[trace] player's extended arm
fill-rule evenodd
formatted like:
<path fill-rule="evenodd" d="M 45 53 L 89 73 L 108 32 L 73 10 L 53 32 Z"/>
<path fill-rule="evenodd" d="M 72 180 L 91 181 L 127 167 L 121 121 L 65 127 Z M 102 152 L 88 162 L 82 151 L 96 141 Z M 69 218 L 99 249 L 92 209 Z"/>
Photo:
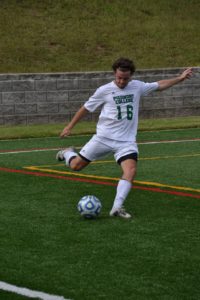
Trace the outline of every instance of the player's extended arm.
<path fill-rule="evenodd" d="M 72 129 L 76 124 L 77 123 L 88 113 L 88 111 L 83 105 L 76 113 L 70 122 L 63 130 L 60 135 L 60 137 L 64 137 L 70 135 Z"/>
<path fill-rule="evenodd" d="M 193 74 L 192 69 L 193 68 L 189 68 L 187 69 L 180 75 L 174 78 L 170 79 L 162 80 L 158 81 L 159 86 L 158 91 L 160 91 L 164 90 L 168 88 L 185 80 L 185 79 L 189 79 L 192 75 Z"/>

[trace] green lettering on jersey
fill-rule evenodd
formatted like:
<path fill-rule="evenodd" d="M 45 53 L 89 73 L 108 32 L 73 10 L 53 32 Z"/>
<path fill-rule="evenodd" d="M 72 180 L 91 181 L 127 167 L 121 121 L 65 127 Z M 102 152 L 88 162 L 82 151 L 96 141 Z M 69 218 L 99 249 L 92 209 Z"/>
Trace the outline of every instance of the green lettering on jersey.
<path fill-rule="evenodd" d="M 129 94 L 131 95 L 125 95 L 117 96 L 113 97 L 113 101 L 114 100 L 116 104 L 128 103 L 132 103 L 133 102 L 134 94 Z"/>

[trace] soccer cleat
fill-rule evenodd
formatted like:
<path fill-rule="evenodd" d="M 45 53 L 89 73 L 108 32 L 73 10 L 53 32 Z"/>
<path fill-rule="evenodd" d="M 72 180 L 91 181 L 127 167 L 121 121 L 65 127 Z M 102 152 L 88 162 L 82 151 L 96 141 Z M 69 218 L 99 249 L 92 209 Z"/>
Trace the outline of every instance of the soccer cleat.
<path fill-rule="evenodd" d="M 121 208 L 117 208 L 119 209 L 113 208 L 110 212 L 110 216 L 118 217 L 122 217 L 123 218 L 128 219 L 132 217 L 129 213 L 127 213 L 123 207 Z"/>
<path fill-rule="evenodd" d="M 59 151 L 56 155 L 56 160 L 60 161 L 64 161 L 65 160 L 64 155 L 65 153 L 69 151 L 73 151 L 74 153 L 75 149 L 72 147 L 68 148 L 67 148 Z"/>

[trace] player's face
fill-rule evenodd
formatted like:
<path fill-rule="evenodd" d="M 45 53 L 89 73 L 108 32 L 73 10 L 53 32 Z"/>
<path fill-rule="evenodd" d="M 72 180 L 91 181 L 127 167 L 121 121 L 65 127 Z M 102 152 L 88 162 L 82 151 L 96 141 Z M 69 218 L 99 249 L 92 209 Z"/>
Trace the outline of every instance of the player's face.
<path fill-rule="evenodd" d="M 115 73 L 115 82 L 118 87 L 122 89 L 126 87 L 126 86 L 130 80 L 132 76 L 130 71 L 122 71 L 119 69 L 117 69 Z"/>

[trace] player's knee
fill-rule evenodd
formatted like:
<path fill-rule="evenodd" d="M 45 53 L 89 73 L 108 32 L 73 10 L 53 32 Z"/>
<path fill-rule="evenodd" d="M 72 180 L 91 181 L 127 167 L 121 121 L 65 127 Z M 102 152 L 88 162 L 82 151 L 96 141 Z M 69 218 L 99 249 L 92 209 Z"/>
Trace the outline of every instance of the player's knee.
<path fill-rule="evenodd" d="M 125 178 L 129 181 L 132 181 L 136 175 L 136 169 L 135 168 L 131 168 L 127 170 L 126 170 L 123 175 L 123 178 Z"/>
<path fill-rule="evenodd" d="M 84 168 L 79 166 L 75 166 L 71 169 L 74 171 L 79 171 Z"/>
<path fill-rule="evenodd" d="M 82 169 L 82 165 L 81 167 L 80 164 L 72 163 L 71 162 L 70 167 L 73 171 L 78 171 Z"/>
<path fill-rule="evenodd" d="M 78 170 L 78 164 L 77 157 L 72 157 L 70 161 L 69 160 L 69 165 L 72 170 L 74 171 Z"/>
<path fill-rule="evenodd" d="M 84 168 L 85 166 L 86 165 L 82 163 L 74 159 L 75 160 L 72 160 L 70 164 L 70 168 L 74 171 L 78 171 Z"/>

